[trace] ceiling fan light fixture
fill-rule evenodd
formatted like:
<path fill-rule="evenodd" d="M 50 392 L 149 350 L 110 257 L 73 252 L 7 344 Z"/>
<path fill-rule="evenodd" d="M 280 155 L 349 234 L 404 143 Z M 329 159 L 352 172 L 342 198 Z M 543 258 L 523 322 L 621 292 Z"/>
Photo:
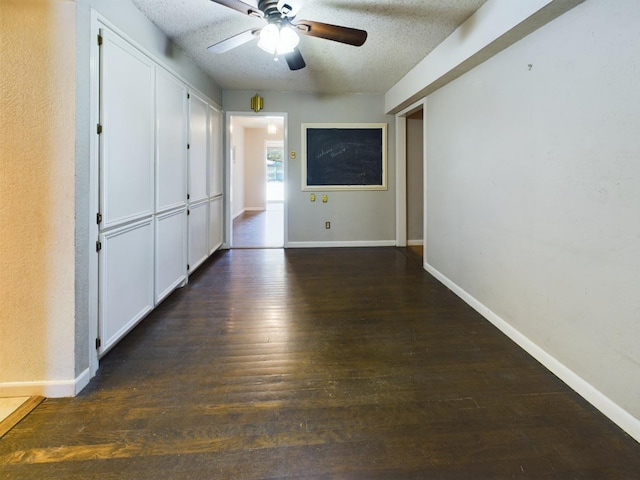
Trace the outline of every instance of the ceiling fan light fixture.
<path fill-rule="evenodd" d="M 279 41 L 277 49 L 278 54 L 284 54 L 292 52 L 298 44 L 300 40 L 298 35 L 292 28 L 285 26 L 280 29 L 280 34 Z"/>
<path fill-rule="evenodd" d="M 261 30 L 258 45 L 261 49 L 272 55 L 278 55 L 292 52 L 299 42 L 299 37 L 295 31 L 287 26 L 280 28 L 277 25 L 270 23 Z"/>

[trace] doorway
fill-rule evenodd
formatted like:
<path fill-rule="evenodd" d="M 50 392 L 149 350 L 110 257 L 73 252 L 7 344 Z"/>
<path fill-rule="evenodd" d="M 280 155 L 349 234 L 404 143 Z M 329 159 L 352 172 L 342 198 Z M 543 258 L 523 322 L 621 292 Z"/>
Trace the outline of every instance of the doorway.
<path fill-rule="evenodd" d="M 284 244 L 285 188 L 285 116 L 280 114 L 259 114 L 238 113 L 229 116 L 229 130 L 230 190 L 230 248 L 282 248 Z"/>
<path fill-rule="evenodd" d="M 427 225 L 427 188 L 426 121 L 426 99 L 422 99 L 400 112 L 396 114 L 396 236 L 397 246 L 416 250 L 423 266 L 427 263 L 428 246 Z"/>

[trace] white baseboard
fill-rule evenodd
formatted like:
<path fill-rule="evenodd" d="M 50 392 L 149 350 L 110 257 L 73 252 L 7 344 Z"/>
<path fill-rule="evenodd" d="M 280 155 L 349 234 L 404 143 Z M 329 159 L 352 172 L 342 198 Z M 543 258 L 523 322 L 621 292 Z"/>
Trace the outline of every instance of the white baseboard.
<path fill-rule="evenodd" d="M 237 213 L 233 215 L 233 219 L 235 219 L 241 215 L 247 210 L 245 209 L 240 210 L 238 213 Z"/>
<path fill-rule="evenodd" d="M 417 240 L 408 240 L 407 243 L 408 246 L 423 246 L 424 244 L 424 240 L 420 239 L 415 239 Z"/>
<path fill-rule="evenodd" d="M 380 241 L 327 241 L 305 242 L 288 242 L 285 248 L 320 248 L 361 247 L 390 247 L 396 246 L 396 240 L 382 240 Z"/>
<path fill-rule="evenodd" d="M 244 210 L 244 212 L 251 211 L 265 211 L 266 209 L 266 207 L 246 207 Z"/>
<path fill-rule="evenodd" d="M 89 384 L 90 377 L 90 372 L 88 368 L 76 378 L 71 380 L 49 381 L 17 382 L 8 382 L 0 383 L 0 397 L 42 396 L 50 398 L 73 397 Z"/>
<path fill-rule="evenodd" d="M 640 419 L 636 418 L 593 386 L 512 326 L 506 321 L 431 265 L 425 262 L 424 267 L 427 271 L 500 330 L 566 384 L 636 440 L 640 443 Z"/>

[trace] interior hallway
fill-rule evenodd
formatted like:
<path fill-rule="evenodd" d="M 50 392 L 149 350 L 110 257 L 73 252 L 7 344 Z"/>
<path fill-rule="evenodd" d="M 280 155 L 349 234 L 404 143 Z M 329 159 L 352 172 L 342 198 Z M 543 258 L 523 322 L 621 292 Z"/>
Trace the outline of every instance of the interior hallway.
<path fill-rule="evenodd" d="M 219 252 L 190 277 L 189 285 L 171 295 L 103 358 L 97 377 L 75 398 L 47 399 L 0 441 L 0 478 L 23 479 L 253 479 L 558 479 L 576 478 L 631 479 L 640 471 L 640 446 L 426 272 L 406 250 L 393 248 L 357 249 L 244 249 Z"/>

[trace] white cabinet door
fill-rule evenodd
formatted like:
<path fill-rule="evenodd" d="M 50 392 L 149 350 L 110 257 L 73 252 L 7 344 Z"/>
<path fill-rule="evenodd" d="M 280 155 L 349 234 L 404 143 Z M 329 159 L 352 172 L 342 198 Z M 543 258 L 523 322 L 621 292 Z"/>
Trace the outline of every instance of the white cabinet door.
<path fill-rule="evenodd" d="M 156 236 L 156 253 L 155 298 L 156 304 L 160 302 L 186 279 L 187 271 L 187 208 L 183 208 L 156 216 L 155 230 Z"/>
<path fill-rule="evenodd" d="M 214 197 L 223 193 L 223 172 L 222 149 L 222 113 L 212 106 L 209 106 L 209 196 Z"/>
<path fill-rule="evenodd" d="M 207 141 L 208 135 L 207 128 L 207 116 L 208 104 L 202 99 L 193 93 L 190 93 L 189 114 L 189 190 L 190 202 L 194 203 L 204 200 L 207 196 L 207 178 L 208 148 Z"/>
<path fill-rule="evenodd" d="M 100 88 L 100 112 L 102 131 L 100 138 L 100 209 L 104 219 L 100 227 L 104 229 L 153 214 L 154 170 L 154 66 L 151 60 L 124 40 L 108 30 L 102 30 L 103 43 L 100 56 L 101 83 Z"/>
<path fill-rule="evenodd" d="M 190 211 L 188 218 L 189 244 L 189 251 L 188 255 L 190 268 L 189 272 L 193 272 L 208 256 L 209 251 L 208 246 L 208 200 L 194 205 L 190 205 L 189 209 Z"/>
<path fill-rule="evenodd" d="M 220 195 L 210 200 L 209 209 L 209 252 L 210 254 L 222 246 L 223 240 L 223 196 Z"/>
<path fill-rule="evenodd" d="M 156 72 L 156 212 L 164 211 L 186 205 L 187 190 L 187 90 L 184 84 L 162 69 L 157 67 Z"/>
<path fill-rule="evenodd" d="M 100 234 L 101 250 L 99 270 L 100 298 L 100 330 L 101 346 L 98 353 L 104 353 L 154 307 L 153 287 L 153 227 L 152 218 L 118 228 Z"/>

